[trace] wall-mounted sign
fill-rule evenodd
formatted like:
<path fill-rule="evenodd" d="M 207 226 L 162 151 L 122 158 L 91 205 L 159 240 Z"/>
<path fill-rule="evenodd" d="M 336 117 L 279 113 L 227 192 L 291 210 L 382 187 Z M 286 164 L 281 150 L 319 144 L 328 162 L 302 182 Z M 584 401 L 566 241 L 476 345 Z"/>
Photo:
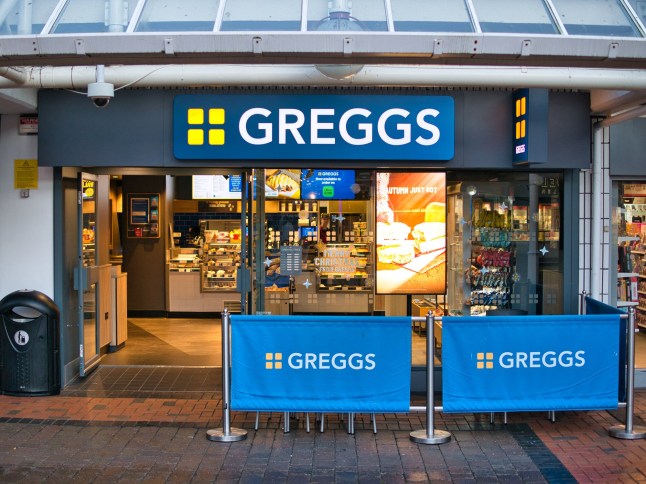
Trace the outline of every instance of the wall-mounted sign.
<path fill-rule="evenodd" d="M 217 95 L 178 95 L 174 101 L 174 156 L 179 159 L 318 159 L 427 160 L 444 161 L 452 159 L 454 154 L 454 99 L 448 96 L 303 95 L 255 94 L 221 94 Z"/>
<path fill-rule="evenodd" d="M 14 189 L 25 190 L 34 189 L 38 189 L 38 161 L 34 159 L 16 159 L 14 162 Z"/>
<path fill-rule="evenodd" d="M 545 89 L 533 89 L 519 89 L 513 92 L 514 111 L 513 116 L 513 165 L 519 165 L 546 163 L 548 154 L 548 111 L 549 91 Z"/>
<path fill-rule="evenodd" d="M 38 135 L 38 115 L 21 115 L 19 123 L 19 135 Z"/>

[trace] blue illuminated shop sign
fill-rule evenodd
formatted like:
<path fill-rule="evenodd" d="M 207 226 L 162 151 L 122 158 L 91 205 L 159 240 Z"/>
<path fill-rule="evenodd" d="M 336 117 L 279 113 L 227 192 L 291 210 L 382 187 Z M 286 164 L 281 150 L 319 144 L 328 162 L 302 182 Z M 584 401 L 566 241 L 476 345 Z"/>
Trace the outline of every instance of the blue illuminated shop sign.
<path fill-rule="evenodd" d="M 370 159 L 430 160 L 445 161 L 454 157 L 454 99 L 448 96 L 385 96 L 363 95 L 254 95 L 220 94 L 216 95 L 179 95 L 174 98 L 174 154 L 177 159 Z"/>

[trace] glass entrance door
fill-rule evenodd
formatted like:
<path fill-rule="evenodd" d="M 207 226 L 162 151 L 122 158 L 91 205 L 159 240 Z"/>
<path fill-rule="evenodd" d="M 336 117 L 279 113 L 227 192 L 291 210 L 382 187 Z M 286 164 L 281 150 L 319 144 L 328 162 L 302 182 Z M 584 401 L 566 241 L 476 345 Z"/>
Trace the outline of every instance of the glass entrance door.
<path fill-rule="evenodd" d="M 79 355 L 79 373 L 82 378 L 98 366 L 100 357 L 99 346 L 98 287 L 97 242 L 98 244 L 97 223 L 98 177 L 85 173 L 80 173 L 78 180 L 78 222 L 79 232 L 77 236 L 77 248 L 78 246 L 76 277 L 76 288 L 78 292 L 78 302 L 79 340 L 80 344 Z"/>

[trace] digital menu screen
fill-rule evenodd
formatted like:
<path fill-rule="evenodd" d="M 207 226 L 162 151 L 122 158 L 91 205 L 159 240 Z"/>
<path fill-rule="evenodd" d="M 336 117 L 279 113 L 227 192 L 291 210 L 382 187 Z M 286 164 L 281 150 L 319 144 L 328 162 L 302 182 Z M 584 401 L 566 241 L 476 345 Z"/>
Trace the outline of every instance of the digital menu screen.
<path fill-rule="evenodd" d="M 216 200 L 241 199 L 242 175 L 192 175 L 192 198 L 199 200 Z"/>
<path fill-rule="evenodd" d="M 266 169 L 265 188 L 265 194 L 266 198 L 280 198 L 301 199 L 301 186 L 300 181 L 301 173 L 301 169 Z"/>
<path fill-rule="evenodd" d="M 445 294 L 446 288 L 446 173 L 409 173 L 381 172 L 376 174 L 376 289 L 378 294 Z"/>
<path fill-rule="evenodd" d="M 303 199 L 324 200 L 354 200 L 361 189 L 359 185 L 355 182 L 355 170 L 317 170 L 309 169 L 302 171 L 301 178 L 301 187 Z"/>

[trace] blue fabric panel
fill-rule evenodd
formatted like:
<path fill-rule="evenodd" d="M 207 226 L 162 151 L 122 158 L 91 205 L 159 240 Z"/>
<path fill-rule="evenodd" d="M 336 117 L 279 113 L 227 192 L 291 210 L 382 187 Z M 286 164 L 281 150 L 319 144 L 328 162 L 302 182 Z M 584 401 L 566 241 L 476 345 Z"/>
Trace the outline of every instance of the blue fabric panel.
<path fill-rule="evenodd" d="M 614 409 L 618 407 L 619 315 L 596 315 L 590 316 L 565 315 L 559 316 L 461 317 L 443 317 L 443 408 L 445 412 L 568 410 Z"/>
<path fill-rule="evenodd" d="M 372 412 L 407 412 L 410 408 L 411 319 L 406 317 L 256 316 L 232 315 L 231 322 L 232 366 L 231 371 L 231 408 L 235 410 Z"/>

